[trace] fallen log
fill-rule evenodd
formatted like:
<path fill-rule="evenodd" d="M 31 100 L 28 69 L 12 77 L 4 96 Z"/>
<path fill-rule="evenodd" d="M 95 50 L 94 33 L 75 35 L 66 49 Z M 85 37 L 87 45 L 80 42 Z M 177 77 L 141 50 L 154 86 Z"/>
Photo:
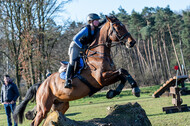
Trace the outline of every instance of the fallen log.
<path fill-rule="evenodd" d="M 68 118 L 64 116 L 64 115 L 57 111 L 54 111 L 50 113 L 44 122 L 43 126 L 132 126 L 130 125 L 137 126 L 151 126 L 151 124 L 143 108 L 136 102 L 137 103 L 128 103 L 124 105 L 116 105 L 112 107 L 108 107 L 109 109 L 109 113 L 105 118 L 91 119 L 93 120 L 83 121 L 75 121 Z"/>

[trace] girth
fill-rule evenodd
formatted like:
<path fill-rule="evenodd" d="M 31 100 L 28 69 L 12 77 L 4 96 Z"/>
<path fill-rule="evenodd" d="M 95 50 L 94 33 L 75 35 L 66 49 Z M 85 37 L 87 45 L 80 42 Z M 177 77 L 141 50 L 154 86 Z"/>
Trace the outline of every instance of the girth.
<path fill-rule="evenodd" d="M 96 88 L 91 85 L 86 79 L 79 74 L 77 74 L 76 77 L 85 84 L 86 84 L 86 87 L 87 85 L 90 90 L 89 96 L 91 96 L 95 93 L 102 89 L 103 88 Z"/>

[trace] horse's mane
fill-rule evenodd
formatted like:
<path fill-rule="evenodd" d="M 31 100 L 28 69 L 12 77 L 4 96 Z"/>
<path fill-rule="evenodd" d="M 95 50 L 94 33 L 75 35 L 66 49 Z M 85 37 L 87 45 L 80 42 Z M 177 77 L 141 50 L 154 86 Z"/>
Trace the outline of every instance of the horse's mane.
<path fill-rule="evenodd" d="M 109 15 L 111 16 L 107 16 L 111 19 L 112 19 L 112 22 L 120 21 L 113 15 Z"/>
<path fill-rule="evenodd" d="M 97 45 L 99 41 L 103 42 L 107 41 L 108 29 L 109 31 L 108 22 L 110 21 L 106 21 L 102 26 L 96 36 L 94 41 L 92 42 L 90 46 L 92 46 Z M 115 16 L 112 15 L 108 17 L 113 19 L 114 22 L 116 19 L 118 20 Z"/>

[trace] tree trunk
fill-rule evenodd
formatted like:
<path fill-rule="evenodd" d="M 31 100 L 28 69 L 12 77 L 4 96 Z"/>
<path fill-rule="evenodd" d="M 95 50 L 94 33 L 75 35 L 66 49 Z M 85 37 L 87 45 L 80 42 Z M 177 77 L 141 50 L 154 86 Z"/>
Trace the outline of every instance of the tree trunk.
<path fill-rule="evenodd" d="M 137 58 L 139 67 L 141 74 L 145 73 L 143 72 L 143 68 L 142 63 L 141 56 L 138 45 L 136 46 L 137 54 Z"/>
<path fill-rule="evenodd" d="M 171 30 L 169 25 L 168 23 L 168 28 L 170 36 L 172 43 L 172 44 L 174 51 L 175 55 L 179 68 L 180 73 L 182 73 L 181 67 L 177 54 L 175 46 L 172 35 Z"/>
<path fill-rule="evenodd" d="M 158 71 L 157 67 L 157 63 L 156 59 L 155 54 L 153 43 L 153 38 L 151 36 L 150 40 L 151 38 L 151 45 L 153 58 L 154 62 L 154 65 L 156 70 L 155 74 L 153 70 L 153 72 L 155 76 L 156 85 L 157 83 L 158 85 L 157 75 Z"/>
<path fill-rule="evenodd" d="M 150 43 L 150 39 L 148 39 L 148 44 L 147 42 L 148 46 L 148 54 L 149 58 L 150 72 L 153 74 L 151 74 L 154 82 L 157 83 L 156 80 L 154 73 L 153 67 L 152 64 L 152 59 L 151 52 Z"/>
<path fill-rule="evenodd" d="M 138 53 L 138 50 L 136 53 L 137 48 L 136 46 L 136 51 L 134 47 L 133 50 L 133 51 L 135 55 L 139 69 L 142 76 L 143 76 L 143 74 L 140 64 Z"/>
<path fill-rule="evenodd" d="M 160 53 L 161 63 L 162 67 L 161 68 L 163 72 L 164 77 L 164 81 L 168 80 L 168 76 L 166 68 L 164 64 L 165 64 L 164 61 L 162 48 L 161 43 L 161 41 L 159 41 L 160 48 L 158 49 L 160 49 Z"/>
<path fill-rule="evenodd" d="M 156 40 L 158 44 L 157 48 L 158 60 L 159 60 L 160 72 L 159 71 L 160 75 L 164 81 L 165 81 L 163 69 L 162 65 L 162 61 L 160 51 L 160 46 L 159 41 L 157 36 L 157 40 Z"/>
<path fill-rule="evenodd" d="M 145 53 L 146 58 L 145 56 L 146 61 L 148 61 L 148 56 L 146 47 L 145 42 L 143 39 L 143 45 Z"/>
<path fill-rule="evenodd" d="M 182 71 L 183 75 L 187 75 L 187 71 L 185 62 L 183 54 L 182 43 L 181 39 L 180 42 L 180 48 L 181 56 L 183 64 L 184 71 L 182 68 Z"/>
<path fill-rule="evenodd" d="M 169 76 L 170 78 L 171 76 L 170 63 L 169 62 L 166 48 L 165 40 L 161 37 L 161 40 L 163 43 L 164 52 L 166 60 L 168 70 Z"/>
<path fill-rule="evenodd" d="M 22 95 L 20 84 L 20 79 L 19 72 L 18 59 L 15 63 L 15 67 L 16 79 L 16 83 L 18 87 L 19 93 L 20 91 L 19 104 L 22 100 L 22 98 L 21 93 Z"/>

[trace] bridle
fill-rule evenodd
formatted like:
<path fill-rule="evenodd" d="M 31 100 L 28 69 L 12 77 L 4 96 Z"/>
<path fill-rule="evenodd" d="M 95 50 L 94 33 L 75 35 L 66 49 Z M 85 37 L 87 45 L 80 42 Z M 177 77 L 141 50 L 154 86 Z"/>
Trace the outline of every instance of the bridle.
<path fill-rule="evenodd" d="M 90 50 L 99 46 L 104 46 L 109 48 L 115 46 L 119 44 L 123 45 L 126 44 L 127 41 L 124 41 L 124 38 L 129 39 L 127 38 L 131 36 L 132 35 L 128 32 L 127 31 L 124 35 L 120 36 L 118 32 L 116 30 L 113 25 L 118 23 L 122 25 L 124 25 L 119 21 L 113 23 L 111 22 L 110 21 L 110 26 L 109 30 L 108 28 L 109 32 L 111 27 L 111 31 L 110 33 L 109 33 L 107 41 L 104 43 L 99 44 L 92 46 L 91 46 L 86 50 L 88 50 L 86 56 L 85 54 L 84 58 L 87 59 L 87 57 L 91 57 L 106 58 L 103 56 L 104 57 L 100 56 L 95 56 L 93 55 L 98 54 L 105 55 L 105 53 L 103 53 L 95 51 Z M 119 40 L 116 42 L 113 41 L 109 38 L 113 35 L 111 34 L 115 34 L 117 39 Z M 92 54 L 88 55 L 89 52 L 93 52 Z M 95 68 L 94 65 L 93 67 Z M 109 54 L 108 56 L 110 56 Z"/>
<path fill-rule="evenodd" d="M 110 26 L 112 30 L 109 34 L 108 37 L 109 40 L 108 39 L 108 43 L 110 41 L 112 41 L 111 44 L 114 44 L 114 46 L 118 44 L 124 45 L 126 42 L 125 40 L 124 42 L 124 38 L 127 37 L 127 38 L 132 35 L 128 32 L 127 32 L 123 35 L 120 37 L 118 33 L 114 27 L 113 25 L 115 24 L 119 24 L 124 25 L 119 21 L 116 22 L 112 23 L 110 21 Z M 114 33 L 115 34 L 117 39 L 118 39 L 119 43 L 118 42 L 114 42 L 110 39 L 110 36 Z"/>
<path fill-rule="evenodd" d="M 113 25 L 115 24 L 119 24 L 117 23 L 124 25 L 119 21 L 113 23 L 111 22 L 110 21 L 110 26 L 109 30 L 111 27 L 111 31 L 108 36 L 108 40 L 104 43 L 92 46 L 87 49 L 92 49 L 97 47 L 100 46 L 104 46 L 108 47 L 108 45 L 111 45 L 111 47 L 118 45 L 118 44 L 125 45 L 127 41 L 124 41 L 124 38 L 126 38 L 126 39 L 132 35 L 128 32 L 127 32 L 123 35 L 120 37 L 118 33 L 114 27 Z M 118 39 L 119 42 L 115 42 L 110 39 L 110 38 L 113 33 L 115 34 L 117 39 Z"/>

